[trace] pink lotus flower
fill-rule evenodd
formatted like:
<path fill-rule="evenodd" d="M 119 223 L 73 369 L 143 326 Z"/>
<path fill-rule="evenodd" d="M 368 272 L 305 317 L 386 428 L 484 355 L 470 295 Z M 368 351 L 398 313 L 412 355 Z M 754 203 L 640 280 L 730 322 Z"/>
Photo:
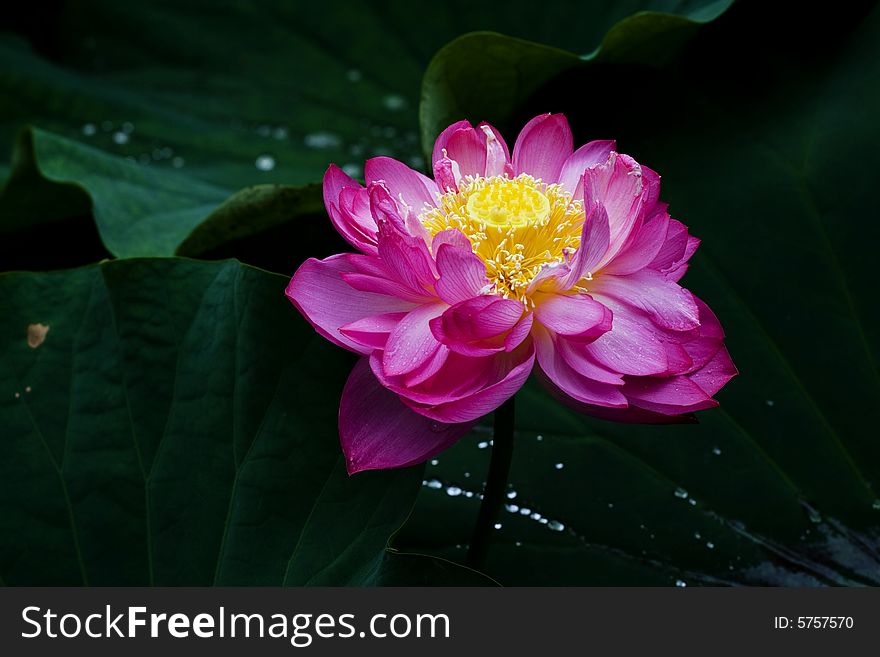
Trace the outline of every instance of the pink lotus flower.
<path fill-rule="evenodd" d="M 706 305 L 678 283 L 699 243 L 659 200 L 659 175 L 617 151 L 613 141 L 593 141 L 573 151 L 572 133 L 564 116 L 545 114 L 530 120 L 517 139 L 512 156 L 499 132 L 488 124 L 454 123 L 439 136 L 433 149 L 433 180 L 387 156 L 366 161 L 364 188 L 332 164 L 324 176 L 324 202 L 335 228 L 359 253 L 305 261 L 291 280 L 285 294 L 322 336 L 362 356 L 343 389 L 338 428 L 350 472 L 412 465 L 426 460 L 455 442 L 481 417 L 497 408 L 523 385 L 537 361 L 539 376 L 561 400 L 588 414 L 624 422 L 671 422 L 718 404 L 712 397 L 735 373 L 718 319 Z"/>

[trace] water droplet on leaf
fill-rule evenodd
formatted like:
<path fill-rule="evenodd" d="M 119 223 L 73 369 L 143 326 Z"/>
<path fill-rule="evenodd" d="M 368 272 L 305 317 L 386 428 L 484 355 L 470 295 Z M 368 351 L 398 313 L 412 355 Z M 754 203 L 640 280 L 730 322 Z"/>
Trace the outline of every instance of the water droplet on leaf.
<path fill-rule="evenodd" d="M 262 154 L 256 158 L 255 162 L 255 166 L 258 170 L 263 171 L 270 171 L 274 169 L 276 165 L 275 159 L 270 155 L 266 154 Z"/>

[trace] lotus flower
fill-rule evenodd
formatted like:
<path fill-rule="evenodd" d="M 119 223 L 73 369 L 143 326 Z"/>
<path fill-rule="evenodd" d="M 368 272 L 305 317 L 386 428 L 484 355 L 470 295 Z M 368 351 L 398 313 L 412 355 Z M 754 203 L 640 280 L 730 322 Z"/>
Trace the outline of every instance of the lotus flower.
<path fill-rule="evenodd" d="M 708 306 L 678 284 L 699 243 L 659 200 L 659 175 L 616 150 L 614 141 L 593 141 L 575 150 L 569 125 L 563 115 L 544 114 L 526 123 L 511 153 L 498 130 L 487 124 L 454 123 L 437 138 L 432 155 L 434 180 L 387 156 L 366 161 L 364 188 L 334 164 L 324 174 L 324 203 L 335 228 L 358 252 L 305 261 L 291 279 L 285 294 L 322 336 L 361 356 L 343 389 L 339 415 L 339 433 L 349 472 L 411 465 L 427 460 L 456 441 L 478 420 L 514 395 L 533 370 L 559 399 L 585 413 L 621 422 L 675 422 L 718 404 L 712 397 L 735 373 L 719 322 Z"/>

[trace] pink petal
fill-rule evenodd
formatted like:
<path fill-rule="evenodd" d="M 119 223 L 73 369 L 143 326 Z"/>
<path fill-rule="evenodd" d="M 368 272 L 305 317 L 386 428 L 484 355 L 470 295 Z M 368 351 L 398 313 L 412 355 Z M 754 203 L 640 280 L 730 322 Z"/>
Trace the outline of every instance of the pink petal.
<path fill-rule="evenodd" d="M 373 375 L 366 359 L 361 359 L 355 366 L 348 379 L 342 393 L 339 415 L 339 433 L 349 475 L 365 470 L 404 467 L 423 462 L 452 445 L 472 427 L 473 423 L 453 424 L 441 424 L 416 413 L 403 404 L 395 394 L 382 387 Z"/>
<path fill-rule="evenodd" d="M 450 177 L 455 181 L 456 187 L 461 176 L 492 176 L 511 172 L 509 161 L 509 152 L 506 144 L 498 131 L 489 124 L 482 123 L 475 129 L 468 121 L 460 121 L 450 126 L 439 135 L 433 148 L 432 161 L 437 179 L 443 181 L 440 187 L 449 186 Z M 449 162 L 455 162 L 454 167 Z"/>
<path fill-rule="evenodd" d="M 633 231 L 627 242 L 618 253 L 603 269 L 603 273 L 619 275 L 627 275 L 648 267 L 655 258 L 663 245 L 668 231 L 669 216 L 664 212 L 654 216 Z"/>
<path fill-rule="evenodd" d="M 669 275 L 685 264 L 689 260 L 699 243 L 699 240 L 688 235 L 688 230 L 680 221 L 669 219 L 666 236 L 661 247 L 649 267 L 662 272 L 673 280 L 679 279 Z"/>
<path fill-rule="evenodd" d="M 550 382 L 544 383 L 552 395 L 561 402 L 581 413 L 594 417 L 614 422 L 633 424 L 692 424 L 698 422 L 692 414 L 671 415 L 657 413 L 634 406 L 630 406 L 626 408 L 611 408 L 582 403 L 570 397 Z"/>
<path fill-rule="evenodd" d="M 325 206 L 332 223 L 342 237 L 357 249 L 365 253 L 376 254 L 376 225 L 369 211 L 369 198 L 366 189 L 342 171 L 338 166 L 331 164 L 325 173 L 323 181 L 323 197 Z"/>
<path fill-rule="evenodd" d="M 403 377 L 403 383 L 404 387 L 409 388 L 417 386 L 429 379 L 439 372 L 446 362 L 451 352 L 445 345 L 438 344 L 431 356 L 418 367 L 410 372 L 406 373 Z"/>
<path fill-rule="evenodd" d="M 434 286 L 439 297 L 448 303 L 453 304 L 478 296 L 490 285 L 486 275 L 486 267 L 482 260 L 472 252 L 469 242 L 466 248 L 457 247 L 444 242 L 436 251 L 436 265 L 440 277 Z"/>
<path fill-rule="evenodd" d="M 664 343 L 668 363 L 666 374 L 670 376 L 684 374 L 691 372 L 693 368 L 693 360 L 682 343 L 668 341 Z"/>
<path fill-rule="evenodd" d="M 375 276 L 358 272 L 342 273 L 342 278 L 352 289 L 364 292 L 392 296 L 419 306 L 434 299 L 423 291 L 415 291 L 395 280 L 385 277 Z"/>
<path fill-rule="evenodd" d="M 389 334 L 407 313 L 386 313 L 384 314 L 370 316 L 340 327 L 339 331 L 346 337 L 370 349 L 384 349 Z"/>
<path fill-rule="evenodd" d="M 431 246 L 431 250 L 436 256 L 441 246 L 445 244 L 450 245 L 459 249 L 471 250 L 471 244 L 467 237 L 458 229 L 446 229 L 434 235 Z"/>
<path fill-rule="evenodd" d="M 650 326 L 650 320 L 620 304 L 610 306 L 614 315 L 612 329 L 585 347 L 587 353 L 601 365 L 611 370 L 622 374 L 639 375 L 664 374 L 667 370 L 668 365 L 665 347 Z"/>
<path fill-rule="evenodd" d="M 443 150 L 446 149 L 448 154 L 448 147 L 449 141 L 453 135 L 462 130 L 473 130 L 473 127 L 468 120 L 462 120 L 452 124 L 442 131 L 435 141 L 432 154 L 432 163 L 436 162 L 444 157 Z"/>
<path fill-rule="evenodd" d="M 667 276 L 670 280 L 677 281 L 685 274 L 688 268 L 688 262 L 697 249 L 700 243 L 699 239 L 688 235 L 688 238 L 684 255 L 681 261 L 678 263 L 667 272 Z"/>
<path fill-rule="evenodd" d="M 576 285 L 584 277 L 591 277 L 605 257 L 610 243 L 610 233 L 608 216 L 604 207 L 589 201 L 586 205 L 586 215 L 581 237 L 581 244 L 574 256 L 570 265 L 570 270 L 560 281 L 560 289 L 567 290 Z"/>
<path fill-rule="evenodd" d="M 446 145 L 446 155 L 458 164 L 461 176 L 483 176 L 486 168 L 486 156 L 485 137 L 470 126 L 466 129 L 459 130 L 451 135 Z"/>
<path fill-rule="evenodd" d="M 442 422 L 450 423 L 469 422 L 490 413 L 512 396 L 522 387 L 531 372 L 535 357 L 534 346 L 530 343 L 512 354 L 501 354 L 494 357 L 496 361 L 504 363 L 505 375 L 495 382 L 466 397 L 432 406 L 426 406 L 401 398 L 408 405 L 420 414 Z"/>
<path fill-rule="evenodd" d="M 555 345 L 555 341 L 549 332 L 541 328 L 535 331 L 535 341 L 538 361 L 541 371 L 550 381 L 567 395 L 576 400 L 585 403 L 620 408 L 627 406 L 627 399 L 616 386 L 591 380 L 574 370 L 559 353 Z"/>
<path fill-rule="evenodd" d="M 513 167 L 515 174 L 526 173 L 549 184 L 557 182 L 563 165 L 572 153 L 573 147 L 573 138 L 568 122 L 562 114 L 544 114 L 534 118 L 526 124 L 516 141 L 513 154 Z"/>
<path fill-rule="evenodd" d="M 655 270 L 645 269 L 626 276 L 615 276 L 604 274 L 594 281 L 590 291 L 599 299 L 610 297 L 643 311 L 653 318 L 660 326 L 679 331 L 686 331 L 699 326 L 699 311 L 691 293 Z"/>
<path fill-rule="evenodd" d="M 391 278 L 401 283 L 415 293 L 430 294 L 436 278 L 434 263 L 427 246 L 422 238 L 413 236 L 400 230 L 400 226 L 395 220 L 384 220 L 384 211 L 379 222 L 378 253 Z M 382 194 L 380 188 L 374 188 L 378 195 Z"/>
<path fill-rule="evenodd" d="M 370 357 L 370 364 L 374 374 L 382 385 L 404 398 L 421 405 L 430 406 L 465 398 L 494 383 L 497 379 L 497 365 L 495 356 L 483 357 L 465 356 L 450 352 L 439 370 L 428 380 L 423 381 L 420 385 L 407 385 L 406 376 L 390 376 L 385 372 L 383 364 L 383 353 L 374 351 Z"/>
<path fill-rule="evenodd" d="M 510 162 L 510 156 L 508 147 L 498 130 L 489 124 L 484 122 L 479 124 L 478 128 L 483 134 L 485 138 L 486 158 L 485 171 L 484 175 L 488 177 L 506 174 L 511 175 L 513 171 Z"/>
<path fill-rule="evenodd" d="M 582 178 L 587 168 L 606 163 L 611 153 L 616 147 L 616 142 L 612 140 L 597 140 L 588 143 L 575 150 L 566 160 L 562 167 L 559 177 L 559 182 L 567 192 L 576 198 L 580 197 L 583 193 Z"/>
<path fill-rule="evenodd" d="M 443 303 L 434 303 L 417 307 L 408 313 L 391 332 L 387 341 L 382 363 L 386 375 L 393 376 L 405 374 L 416 369 L 433 355 L 439 343 L 432 334 L 429 325 L 430 320 L 440 315 L 447 306 Z"/>
<path fill-rule="evenodd" d="M 287 287 L 286 295 L 294 305 L 315 328 L 317 332 L 338 345 L 361 354 L 369 353 L 371 349 L 354 341 L 339 332 L 339 328 L 366 317 L 393 312 L 407 312 L 415 306 L 411 303 L 391 296 L 356 291 L 343 280 L 342 275 L 356 271 L 347 254 L 340 254 L 323 260 L 309 259 L 300 266 Z"/>
<path fill-rule="evenodd" d="M 684 341 L 682 345 L 687 352 L 692 361 L 691 372 L 701 369 L 711 360 L 723 346 L 724 332 L 718 319 L 703 301 L 694 296 L 699 312 L 700 325 L 698 335 L 694 338 Z"/>
<path fill-rule="evenodd" d="M 439 191 L 434 181 L 393 158 L 383 157 L 370 158 L 365 165 L 365 178 L 368 185 L 373 183 L 384 182 L 392 198 L 414 209 L 416 214 L 422 210 L 425 205 L 434 206 L 436 199 L 436 195 Z"/>
<path fill-rule="evenodd" d="M 594 203 L 603 205 L 608 215 L 610 234 L 610 245 L 602 264 L 609 261 L 616 255 L 640 220 L 643 203 L 644 190 L 641 167 L 631 157 L 612 152 L 607 163 L 588 168 L 584 177 L 584 186 L 585 204 Z"/>
<path fill-rule="evenodd" d="M 716 394 L 730 379 L 739 374 L 726 348 L 722 346 L 715 354 L 713 358 L 700 369 L 687 376 L 690 380 L 698 385 L 710 396 Z"/>
<path fill-rule="evenodd" d="M 452 191 L 458 191 L 460 182 L 462 177 L 459 164 L 454 160 L 444 155 L 433 163 L 433 172 L 435 180 L 441 193 Z"/>
<path fill-rule="evenodd" d="M 650 377 L 636 377 L 628 378 L 624 386 L 623 391 L 632 404 L 641 408 L 658 413 L 670 415 L 675 415 L 707 409 L 719 405 L 701 387 L 686 376 L 675 376 L 661 379 Z"/>
<path fill-rule="evenodd" d="M 599 363 L 587 352 L 583 343 L 573 342 L 560 336 L 556 336 L 554 343 L 558 352 L 568 365 L 577 373 L 596 382 L 618 386 L 623 385 L 623 375 L 612 371 Z"/>
<path fill-rule="evenodd" d="M 504 350 L 510 352 L 519 347 L 530 333 L 533 325 L 533 321 L 534 313 L 526 313 L 506 336 L 504 342 Z"/>
<path fill-rule="evenodd" d="M 483 356 L 505 350 L 505 335 L 519 323 L 524 311 L 523 305 L 518 301 L 487 295 L 472 298 L 461 302 L 449 308 L 439 317 L 432 320 L 430 324 L 432 332 L 437 340 L 457 353 L 470 356 Z"/>
<path fill-rule="evenodd" d="M 612 328 L 612 312 L 605 306 L 587 295 L 581 294 L 568 295 L 544 294 L 537 297 L 534 311 L 537 321 L 552 332 L 583 342 L 594 340 Z"/>

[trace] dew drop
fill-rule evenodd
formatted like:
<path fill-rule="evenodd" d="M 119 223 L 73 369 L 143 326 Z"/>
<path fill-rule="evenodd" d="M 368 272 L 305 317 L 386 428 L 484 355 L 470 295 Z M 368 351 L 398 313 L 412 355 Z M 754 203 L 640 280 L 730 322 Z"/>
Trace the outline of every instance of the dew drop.
<path fill-rule="evenodd" d="M 526 507 L 522 507 L 520 510 L 520 514 L 524 516 L 529 516 L 531 513 L 531 509 L 530 509 Z"/>
<path fill-rule="evenodd" d="M 564 468 L 564 464 L 560 462 L 559 462 L 555 464 L 554 467 L 556 470 L 560 470 Z"/>
<path fill-rule="evenodd" d="M 536 436 L 536 440 L 539 442 L 542 442 L 544 439 L 543 435 L 540 435 L 540 434 Z"/>
<path fill-rule="evenodd" d="M 449 486 L 446 490 L 447 495 L 454 497 L 460 496 L 463 492 L 461 488 L 456 486 Z"/>
<path fill-rule="evenodd" d="M 129 142 L 129 137 L 127 133 L 120 131 L 118 131 L 113 134 L 112 138 L 114 142 L 119 145 L 123 145 Z"/>
<path fill-rule="evenodd" d="M 314 132 L 306 135 L 304 139 L 305 145 L 310 148 L 321 149 L 337 148 L 341 146 L 342 140 L 338 135 L 328 132 Z"/>
<path fill-rule="evenodd" d="M 766 405 L 769 407 L 773 407 L 775 405 L 775 401 L 771 399 L 767 399 L 766 401 Z"/>
<path fill-rule="evenodd" d="M 540 521 L 542 518 L 541 514 L 537 512 L 533 512 L 529 517 L 533 520 L 536 521 Z"/>
<path fill-rule="evenodd" d="M 690 498 L 688 501 L 688 502 L 691 506 L 695 506 L 697 503 L 697 502 L 694 498 Z"/>
<path fill-rule="evenodd" d="M 17 399 L 21 397 L 20 392 L 15 391 L 14 396 Z"/>
<path fill-rule="evenodd" d="M 405 98 L 397 94 L 389 94 L 383 98 L 383 104 L 387 110 L 398 111 L 403 109 L 407 106 L 407 102 Z"/>
<path fill-rule="evenodd" d="M 699 540 L 701 539 L 701 535 L 700 532 L 695 532 L 694 535 L 694 539 Z"/>
<path fill-rule="evenodd" d="M 821 523 L 822 518 L 818 511 L 814 509 L 810 508 L 808 511 L 808 515 L 809 519 L 812 523 L 817 524 Z"/>
<path fill-rule="evenodd" d="M 676 497 L 680 499 L 687 499 L 688 497 L 688 493 L 685 489 L 681 487 L 677 487 L 674 492 L 675 497 Z"/>
<path fill-rule="evenodd" d="M 88 137 L 95 135 L 97 131 L 97 126 L 93 123 L 87 123 L 82 126 L 82 134 Z"/>
<path fill-rule="evenodd" d="M 29 393 L 32 392 L 32 387 L 30 386 L 26 386 L 25 389 L 25 393 Z"/>
<path fill-rule="evenodd" d="M 720 448 L 716 446 L 712 448 L 712 453 L 717 456 L 721 455 L 722 452 Z"/>
<path fill-rule="evenodd" d="M 505 507 L 506 510 L 511 513 L 517 513 L 519 510 L 519 506 L 515 504 L 506 504 Z"/>
<path fill-rule="evenodd" d="M 499 522 L 494 524 L 494 528 L 499 531 L 502 527 L 502 523 Z"/>
<path fill-rule="evenodd" d="M 466 478 L 470 478 L 471 474 L 470 472 L 464 472 L 464 477 Z"/>
<path fill-rule="evenodd" d="M 255 166 L 258 170 L 266 172 L 274 169 L 276 164 L 274 157 L 270 155 L 266 154 L 262 154 L 256 158 L 255 162 Z"/>
<path fill-rule="evenodd" d="M 517 493 L 515 490 L 511 490 L 506 493 L 506 497 L 509 499 L 514 499 L 517 497 Z"/>
<path fill-rule="evenodd" d="M 552 531 L 559 532 L 564 531 L 565 527 L 561 522 L 554 520 L 547 522 L 547 527 Z"/>
<path fill-rule="evenodd" d="M 432 466 L 436 466 L 439 464 L 439 460 L 437 459 L 433 459 L 429 462 Z"/>
<path fill-rule="evenodd" d="M 437 479 L 430 479 L 425 484 L 428 488 L 438 490 L 444 487 L 441 481 Z"/>
<path fill-rule="evenodd" d="M 686 582 L 682 580 L 678 579 L 677 581 L 676 579 L 675 586 L 678 587 L 683 588 L 687 586 Z"/>
<path fill-rule="evenodd" d="M 480 441 L 477 445 L 478 449 L 485 449 L 489 447 L 489 442 L 487 441 Z"/>
<path fill-rule="evenodd" d="M 474 493 L 471 491 L 465 491 L 464 496 L 467 498 L 472 498 L 474 497 Z"/>
<path fill-rule="evenodd" d="M 714 549 L 715 545 L 712 541 L 708 541 L 706 544 L 706 547 L 711 550 L 712 549 Z"/>
<path fill-rule="evenodd" d="M 608 508 L 610 509 L 614 508 L 614 503 L 610 502 L 607 505 Z"/>
<path fill-rule="evenodd" d="M 516 547 L 520 547 L 522 546 L 522 542 L 520 541 L 516 541 L 515 544 Z"/>

